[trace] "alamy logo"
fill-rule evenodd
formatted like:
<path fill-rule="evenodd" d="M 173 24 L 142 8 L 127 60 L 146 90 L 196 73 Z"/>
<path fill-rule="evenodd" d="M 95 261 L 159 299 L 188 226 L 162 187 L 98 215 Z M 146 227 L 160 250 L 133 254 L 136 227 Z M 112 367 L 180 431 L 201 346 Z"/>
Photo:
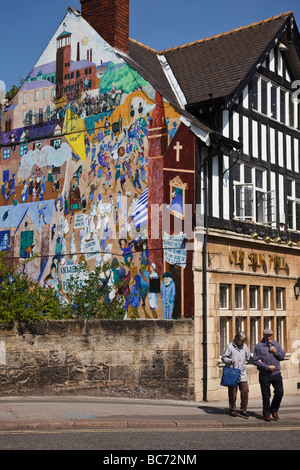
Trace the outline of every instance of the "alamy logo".
<path fill-rule="evenodd" d="M 294 351 L 292 354 L 291 359 L 293 364 L 298 365 L 300 365 L 300 340 L 294 340 L 292 344 L 292 348 Z"/>
<path fill-rule="evenodd" d="M 292 89 L 297 89 L 293 92 L 292 97 L 292 99 L 295 105 L 300 103 L 300 80 L 295 80 L 292 84 Z"/>

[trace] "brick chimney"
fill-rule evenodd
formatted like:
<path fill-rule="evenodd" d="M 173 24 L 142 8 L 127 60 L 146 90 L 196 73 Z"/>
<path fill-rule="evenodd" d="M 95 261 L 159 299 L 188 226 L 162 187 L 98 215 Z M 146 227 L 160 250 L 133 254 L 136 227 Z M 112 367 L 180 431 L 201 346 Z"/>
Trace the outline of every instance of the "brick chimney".
<path fill-rule="evenodd" d="M 97 32 L 103 39 L 113 47 L 127 53 L 129 46 L 129 0 L 80 0 L 81 4 L 81 13 L 83 17 Z"/>

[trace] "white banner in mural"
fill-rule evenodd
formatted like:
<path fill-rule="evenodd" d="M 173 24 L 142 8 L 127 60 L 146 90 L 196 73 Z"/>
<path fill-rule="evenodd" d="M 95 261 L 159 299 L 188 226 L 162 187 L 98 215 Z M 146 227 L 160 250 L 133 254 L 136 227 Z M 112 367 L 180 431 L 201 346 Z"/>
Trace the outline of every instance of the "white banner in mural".
<path fill-rule="evenodd" d="M 164 255 L 165 261 L 169 264 L 174 265 L 178 265 L 184 268 L 186 267 L 186 262 L 187 252 L 185 240 L 187 236 L 183 233 L 176 235 L 170 235 L 165 232 L 164 234 L 163 243 Z"/>
<path fill-rule="evenodd" d="M 76 214 L 75 217 L 74 225 L 74 229 L 83 228 L 86 226 L 86 221 L 87 217 L 86 214 Z"/>
<path fill-rule="evenodd" d="M 84 250 L 86 262 L 92 259 L 95 259 L 98 253 L 99 255 L 100 251 L 100 243 L 96 236 L 92 240 L 85 242 L 84 246 Z"/>
<path fill-rule="evenodd" d="M 83 283 L 84 282 L 86 277 L 85 273 L 81 270 L 80 271 L 80 266 L 79 264 L 75 264 L 73 265 L 69 265 L 61 266 L 60 270 L 61 272 L 61 278 L 63 290 L 64 294 L 70 291 L 70 281 L 76 279 L 77 284 L 78 282 L 78 287 L 81 288 Z"/>

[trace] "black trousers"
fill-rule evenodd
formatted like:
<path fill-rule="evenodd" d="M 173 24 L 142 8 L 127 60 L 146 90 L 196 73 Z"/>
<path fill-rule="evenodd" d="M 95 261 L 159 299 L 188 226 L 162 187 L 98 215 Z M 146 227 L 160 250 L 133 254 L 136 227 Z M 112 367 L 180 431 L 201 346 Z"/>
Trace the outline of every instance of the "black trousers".
<path fill-rule="evenodd" d="M 263 417 L 269 416 L 273 412 L 278 412 L 280 406 L 284 391 L 283 390 L 283 383 L 281 373 L 273 375 L 267 375 L 259 374 L 259 380 L 262 394 L 263 408 Z M 274 389 L 274 396 L 270 404 L 271 392 L 271 384 Z"/>

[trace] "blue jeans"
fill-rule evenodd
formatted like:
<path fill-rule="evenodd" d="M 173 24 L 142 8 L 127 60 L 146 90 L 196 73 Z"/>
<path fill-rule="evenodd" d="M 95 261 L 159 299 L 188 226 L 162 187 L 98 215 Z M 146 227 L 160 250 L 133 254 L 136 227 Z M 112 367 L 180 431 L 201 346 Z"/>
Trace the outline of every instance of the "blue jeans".
<path fill-rule="evenodd" d="M 278 412 L 280 406 L 284 391 L 283 390 L 283 383 L 281 373 L 273 375 L 267 375 L 259 374 L 259 380 L 262 394 L 263 406 L 263 416 L 265 417 L 269 416 L 273 412 Z M 271 392 L 270 388 L 272 384 L 274 391 L 274 396 L 272 401 L 270 405 Z"/>

